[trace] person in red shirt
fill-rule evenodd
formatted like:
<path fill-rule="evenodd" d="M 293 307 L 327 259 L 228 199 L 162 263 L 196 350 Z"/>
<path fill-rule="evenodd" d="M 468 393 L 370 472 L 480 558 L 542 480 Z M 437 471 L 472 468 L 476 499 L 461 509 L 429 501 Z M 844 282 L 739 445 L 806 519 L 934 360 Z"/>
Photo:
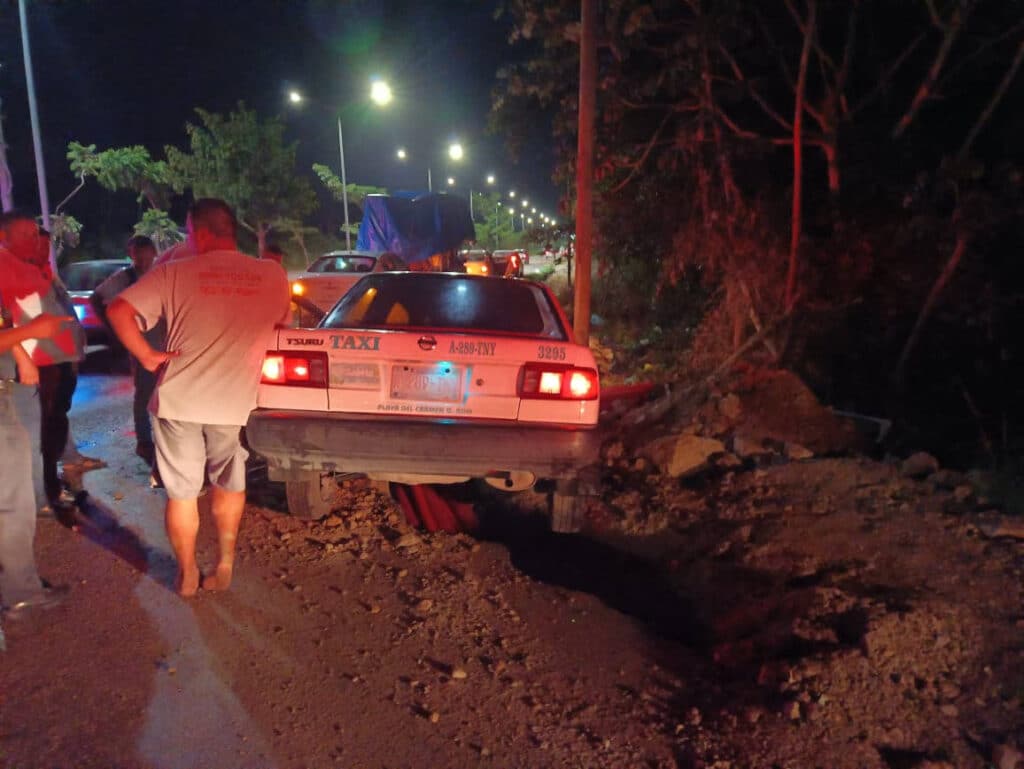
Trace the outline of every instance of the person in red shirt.
<path fill-rule="evenodd" d="M 65 525 L 73 523 L 76 507 L 71 497 L 64 495 L 58 465 L 69 438 L 68 414 L 77 381 L 77 364 L 84 356 L 84 334 L 77 322 L 73 319 L 73 329 L 61 339 L 37 344 L 29 353 L 38 369 L 39 400 L 42 413 L 41 434 L 42 474 L 46 503 Z M 45 310 L 64 313 L 73 318 L 73 308 L 60 280 L 54 277 L 49 266 L 50 234 L 39 228 L 32 217 L 18 213 L 7 213 L 0 220 L 0 244 L 23 265 L 17 271 L 18 284 L 15 291 L 18 295 L 9 306 L 17 307 L 27 320 Z"/>

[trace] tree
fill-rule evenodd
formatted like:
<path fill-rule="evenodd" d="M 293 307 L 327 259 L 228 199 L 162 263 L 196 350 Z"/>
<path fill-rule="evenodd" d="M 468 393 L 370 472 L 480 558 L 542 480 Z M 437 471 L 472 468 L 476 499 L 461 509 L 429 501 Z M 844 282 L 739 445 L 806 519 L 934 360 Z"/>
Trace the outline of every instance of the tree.
<path fill-rule="evenodd" d="M 174 189 L 179 192 L 190 189 L 195 197 L 220 197 L 234 208 L 240 224 L 256 235 L 260 252 L 265 248 L 267 236 L 285 220 L 300 220 L 315 209 L 316 199 L 309 182 L 295 173 L 296 144 L 284 144 L 284 125 L 278 117 L 261 123 L 256 113 L 239 103 L 237 109 L 226 116 L 197 109 L 201 124 L 186 124 L 190 147 L 189 153 L 170 146 L 166 148 L 168 177 Z"/>
<path fill-rule="evenodd" d="M 492 249 L 497 249 L 508 243 L 512 236 L 512 230 L 511 217 L 508 210 L 501 205 L 501 197 L 500 193 L 478 192 L 473 191 L 473 202 L 474 222 L 476 233 L 476 241 Z"/>
<path fill-rule="evenodd" d="M 165 250 L 176 243 L 180 242 L 185 238 L 178 224 L 163 210 L 152 208 L 144 212 L 142 218 L 134 227 L 134 234 L 149 237 L 154 243 L 159 251 Z"/>
<path fill-rule="evenodd" d="M 989 104 L 997 104 L 1021 64 L 1022 0 L 924 0 L 895 7 L 880 0 L 774 0 L 770 3 L 721 0 L 654 3 L 637 0 L 611 0 L 603 5 L 599 36 L 599 78 L 602 113 L 597 135 L 598 247 L 607 259 L 630 259 L 659 254 L 658 273 L 672 281 L 696 267 L 712 283 L 722 283 L 738 324 L 746 324 L 750 309 L 769 317 L 792 308 L 797 300 L 843 304 L 863 283 L 829 280 L 830 261 L 863 259 L 862 239 L 851 228 L 840 195 L 843 165 L 855 169 L 856 183 L 846 198 L 884 222 L 900 218 L 892 204 L 918 173 L 932 171 L 955 146 L 949 142 L 950 115 L 978 115 L 975 82 L 1001 82 Z M 508 0 L 502 8 L 513 20 L 512 41 L 528 49 L 524 62 L 504 69 L 493 93 L 491 124 L 505 133 L 512 149 L 524 139 L 540 108 L 550 114 L 560 156 L 554 180 L 569 185 L 575 160 L 576 68 L 579 34 L 579 0 Z M 825 163 L 806 157 L 804 146 L 820 149 Z M 781 201 L 789 198 L 788 231 L 783 226 Z M 941 114 L 930 107 L 940 93 L 946 102 Z M 572 187 L 568 186 L 563 209 L 572 210 Z M 883 248 L 889 235 L 879 234 L 876 248 Z M 986 125 L 988 109 L 973 124 Z"/>
<path fill-rule="evenodd" d="M 152 159 L 148 150 L 140 145 L 97 151 L 95 144 L 85 145 L 73 140 L 68 146 L 67 157 L 71 171 L 79 180 L 78 185 L 57 206 L 55 210 L 59 214 L 81 189 L 89 178 L 94 178 L 103 188 L 111 191 L 128 190 L 135 192 L 140 200 L 146 200 L 150 207 L 155 209 L 168 208 L 170 188 L 166 162 Z"/>
<path fill-rule="evenodd" d="M 306 242 L 306 236 L 315 234 L 319 231 L 314 227 L 303 225 L 301 221 L 290 219 L 282 219 L 279 223 L 278 228 L 281 233 L 289 236 L 297 243 L 303 254 L 305 263 L 307 267 L 311 262 Z"/>
<path fill-rule="evenodd" d="M 343 203 L 347 194 L 347 201 L 350 207 L 355 205 L 358 210 L 358 217 L 352 217 L 349 210 L 349 217 L 352 222 L 360 222 L 362 215 L 362 204 L 366 196 L 372 194 L 386 194 L 387 189 L 379 187 L 350 183 L 346 185 L 344 194 L 340 179 L 328 165 L 314 163 L 312 167 L 315 174 L 336 201 Z"/>
<path fill-rule="evenodd" d="M 62 254 L 68 248 L 76 248 L 80 242 L 80 237 L 83 225 L 71 215 L 58 213 L 50 216 L 51 240 L 53 244 L 55 260 L 59 262 Z"/>

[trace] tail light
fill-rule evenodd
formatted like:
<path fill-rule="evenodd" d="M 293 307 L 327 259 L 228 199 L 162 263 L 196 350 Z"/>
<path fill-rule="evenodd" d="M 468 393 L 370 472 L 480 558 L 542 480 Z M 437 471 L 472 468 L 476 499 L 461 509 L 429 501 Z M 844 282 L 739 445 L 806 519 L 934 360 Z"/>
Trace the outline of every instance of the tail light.
<path fill-rule="evenodd" d="M 599 392 L 598 372 L 594 369 L 543 363 L 528 363 L 521 369 L 519 384 L 519 397 L 533 399 L 594 400 L 598 398 Z"/>
<path fill-rule="evenodd" d="M 327 387 L 328 373 L 327 354 L 315 352 L 296 354 L 286 354 L 278 352 L 268 352 L 263 362 L 261 383 L 292 386 Z"/>
<path fill-rule="evenodd" d="M 291 288 L 292 294 L 295 296 L 303 296 L 306 290 L 305 285 L 300 281 L 296 281 L 292 283 Z"/>

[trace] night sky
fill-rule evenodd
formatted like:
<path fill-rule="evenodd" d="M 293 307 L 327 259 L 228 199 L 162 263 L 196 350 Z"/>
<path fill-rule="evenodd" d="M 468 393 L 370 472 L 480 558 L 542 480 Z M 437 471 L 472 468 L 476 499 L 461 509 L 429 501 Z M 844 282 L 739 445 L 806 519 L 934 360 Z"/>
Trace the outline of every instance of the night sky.
<path fill-rule="evenodd" d="M 314 161 L 339 167 L 335 116 L 342 111 L 348 181 L 392 188 L 426 188 L 426 167 L 432 167 L 436 191 L 449 173 L 457 179 L 457 188 L 482 187 L 488 172 L 497 175 L 499 189 L 528 195 L 552 212 L 558 199 L 549 179 L 554 162 L 546 120 L 539 116 L 535 139 L 515 164 L 509 159 L 500 137 L 485 134 L 486 118 L 497 69 L 517 53 L 507 45 L 507 23 L 494 20 L 492 3 L 470 0 L 359 0 L 352 2 L 317 0 L 187 0 L 155 2 L 148 0 L 72 0 L 30 3 L 29 26 L 52 208 L 75 186 L 64 156 L 69 140 L 108 147 L 142 143 L 160 157 L 166 144 L 185 146 L 184 122 L 196 119 L 194 107 L 225 113 L 241 100 L 264 116 L 284 114 L 290 138 L 300 141 L 298 170 L 306 174 Z M 0 0 L 0 96 L 18 207 L 39 209 L 16 2 Z M 131 199 L 99 192 L 94 183 L 68 209 L 89 227 L 91 216 L 131 226 L 139 213 Z M 396 99 L 386 110 L 375 106 L 367 98 L 369 82 L 376 75 L 389 81 Z M 455 137 L 466 147 L 467 159 L 459 168 L 446 161 L 444 148 Z M 285 97 L 291 87 L 300 90 L 308 100 L 299 111 L 289 106 Z M 406 147 L 410 158 L 403 164 L 394 157 L 398 146 Z"/>

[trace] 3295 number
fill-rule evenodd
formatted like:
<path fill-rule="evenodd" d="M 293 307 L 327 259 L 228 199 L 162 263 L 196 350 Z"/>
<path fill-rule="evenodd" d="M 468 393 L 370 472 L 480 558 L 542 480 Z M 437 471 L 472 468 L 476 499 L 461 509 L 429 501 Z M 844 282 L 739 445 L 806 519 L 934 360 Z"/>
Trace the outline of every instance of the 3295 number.
<path fill-rule="evenodd" d="M 544 360 L 564 361 L 566 358 L 566 349 L 562 347 L 547 345 L 539 345 L 537 355 L 539 359 Z"/>

